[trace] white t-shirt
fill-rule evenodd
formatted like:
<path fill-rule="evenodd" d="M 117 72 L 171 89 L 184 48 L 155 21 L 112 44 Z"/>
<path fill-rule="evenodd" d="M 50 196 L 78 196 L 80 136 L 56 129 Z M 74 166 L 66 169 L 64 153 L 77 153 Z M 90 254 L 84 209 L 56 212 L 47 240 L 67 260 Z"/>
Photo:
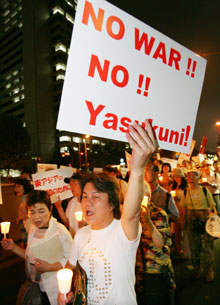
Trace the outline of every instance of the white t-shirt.
<path fill-rule="evenodd" d="M 96 304 L 103 305 L 137 305 L 134 287 L 135 281 L 135 265 L 137 248 L 139 244 L 141 232 L 141 224 L 139 227 L 139 233 L 137 239 L 133 241 L 128 240 L 122 228 L 120 220 L 114 219 L 110 225 L 103 229 L 99 230 L 92 230 L 89 225 L 78 230 L 75 236 L 72 247 L 69 261 L 72 265 L 76 265 L 77 260 L 86 272 L 88 280 L 87 285 L 88 301 L 88 305 L 92 305 Z"/>
<path fill-rule="evenodd" d="M 73 197 L 69 202 L 66 211 L 66 216 L 69 220 L 69 227 L 70 233 L 72 229 L 75 233 L 79 229 L 78 222 L 76 218 L 74 213 L 77 211 L 82 211 L 82 208 L 80 202 L 79 203 L 77 197 Z"/>

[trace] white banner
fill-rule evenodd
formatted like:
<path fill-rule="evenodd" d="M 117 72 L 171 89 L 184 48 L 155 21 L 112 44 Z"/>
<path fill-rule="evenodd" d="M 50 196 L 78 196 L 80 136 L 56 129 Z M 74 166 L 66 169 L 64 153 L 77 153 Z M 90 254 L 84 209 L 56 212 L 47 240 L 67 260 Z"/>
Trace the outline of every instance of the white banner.
<path fill-rule="evenodd" d="M 190 148 L 204 77 L 206 65 L 206 60 L 159 32 L 104 0 L 93 0 L 89 1 L 79 0 L 78 3 L 66 73 L 57 125 L 57 129 L 123 141 L 127 141 L 125 135 L 130 124 L 135 120 L 142 124 L 146 118 L 150 119 L 158 140 L 160 147 L 164 149 L 188 153 Z"/>
<path fill-rule="evenodd" d="M 58 198 L 56 197 L 59 196 L 61 200 L 72 197 L 72 193 L 70 189 L 70 185 L 64 182 L 64 178 L 73 176 L 72 175 L 72 168 L 70 167 L 65 167 L 67 168 L 62 168 L 54 170 L 48 171 L 43 171 L 32 175 L 33 182 L 35 191 L 36 190 L 44 190 L 48 192 L 51 198 L 52 203 L 56 202 Z"/>

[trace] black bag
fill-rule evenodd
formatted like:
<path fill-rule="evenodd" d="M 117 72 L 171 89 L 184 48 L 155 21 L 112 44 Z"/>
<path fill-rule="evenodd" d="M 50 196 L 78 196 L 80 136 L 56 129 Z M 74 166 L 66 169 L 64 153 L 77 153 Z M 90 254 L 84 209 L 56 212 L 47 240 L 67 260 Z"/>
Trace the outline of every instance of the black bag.
<path fill-rule="evenodd" d="M 43 296 L 39 286 L 39 283 L 35 282 L 33 282 L 29 279 L 27 279 L 22 285 L 19 290 L 16 301 L 16 305 L 43 305 Z"/>
<path fill-rule="evenodd" d="M 202 234 L 206 233 L 205 232 L 205 226 L 206 222 L 205 221 L 201 221 L 197 219 L 192 219 L 192 229 L 196 232 Z"/>
<path fill-rule="evenodd" d="M 73 290 L 74 288 L 73 294 L 74 292 L 73 301 L 73 305 L 86 305 L 87 303 L 87 278 L 86 273 L 82 267 L 80 266 L 78 262 L 77 263 L 74 271 L 73 282 Z"/>

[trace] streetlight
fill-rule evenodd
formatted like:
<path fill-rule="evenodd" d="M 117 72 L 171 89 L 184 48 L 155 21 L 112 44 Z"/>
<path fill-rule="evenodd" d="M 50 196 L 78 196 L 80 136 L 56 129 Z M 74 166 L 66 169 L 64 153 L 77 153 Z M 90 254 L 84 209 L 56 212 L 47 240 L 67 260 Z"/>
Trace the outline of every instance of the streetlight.
<path fill-rule="evenodd" d="M 220 147 L 220 121 L 217 121 L 215 125 L 218 126 L 218 130 L 219 132 L 218 137 L 218 142 L 217 143 Z"/>

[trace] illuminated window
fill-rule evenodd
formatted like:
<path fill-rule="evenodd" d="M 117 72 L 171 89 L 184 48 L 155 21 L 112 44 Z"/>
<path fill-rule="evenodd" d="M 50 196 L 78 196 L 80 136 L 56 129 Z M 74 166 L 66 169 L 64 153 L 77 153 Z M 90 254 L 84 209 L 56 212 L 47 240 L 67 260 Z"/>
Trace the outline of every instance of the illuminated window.
<path fill-rule="evenodd" d="M 53 14 L 60 13 L 62 15 L 64 15 L 64 11 L 61 7 L 57 6 L 53 8 Z"/>
<path fill-rule="evenodd" d="M 60 153 L 69 152 L 69 149 L 66 145 L 65 147 L 61 147 L 60 149 Z"/>
<path fill-rule="evenodd" d="M 65 72 L 66 68 L 66 65 L 62 63 L 57 63 L 56 66 L 56 71 L 60 70 L 64 70 Z"/>
<path fill-rule="evenodd" d="M 6 19 L 4 22 L 4 24 L 7 24 L 10 20 L 11 19 Z"/>
<path fill-rule="evenodd" d="M 6 17 L 10 12 L 11 11 L 7 10 L 3 13 L 3 17 Z"/>
<path fill-rule="evenodd" d="M 15 88 L 13 91 L 13 94 L 15 94 L 19 92 L 19 88 Z"/>
<path fill-rule="evenodd" d="M 14 81 L 14 83 L 19 83 L 19 78 L 16 78 Z"/>
<path fill-rule="evenodd" d="M 82 143 L 82 138 L 78 137 L 73 137 L 72 140 L 73 138 L 73 142 L 78 143 Z"/>
<path fill-rule="evenodd" d="M 7 75 L 9 76 L 6 76 L 6 80 L 9 80 L 11 77 L 11 75 Z"/>
<path fill-rule="evenodd" d="M 16 103 L 20 101 L 20 97 L 15 97 L 14 99 L 14 103 Z"/>
<path fill-rule="evenodd" d="M 75 151 L 79 151 L 79 148 L 77 147 L 73 147 L 74 152 Z"/>
<path fill-rule="evenodd" d="M 55 46 L 55 51 L 60 51 L 67 52 L 67 49 L 65 45 L 61 43 L 57 43 Z"/>
<path fill-rule="evenodd" d="M 26 127 L 26 123 L 24 121 L 23 123 L 23 127 Z"/>
<path fill-rule="evenodd" d="M 13 18 L 17 13 L 17 11 L 15 11 L 11 14 L 11 18 Z"/>
<path fill-rule="evenodd" d="M 16 70 L 11 73 L 15 76 L 17 75 L 19 71 L 17 70 Z"/>
<path fill-rule="evenodd" d="M 20 96 L 20 99 L 24 99 L 25 97 L 24 93 L 23 95 L 22 93 Z"/>
<path fill-rule="evenodd" d="M 100 141 L 95 139 L 93 141 L 92 139 L 92 144 L 100 144 Z"/>
<path fill-rule="evenodd" d="M 7 83 L 9 84 L 6 84 L 6 87 L 7 89 L 11 87 L 11 83 Z"/>
<path fill-rule="evenodd" d="M 22 27 L 22 23 L 21 21 L 18 25 L 19 29 L 20 28 Z"/>
<path fill-rule="evenodd" d="M 61 136 L 59 139 L 60 142 L 71 142 L 71 137 L 69 136 Z"/>
<path fill-rule="evenodd" d="M 70 1 L 66 0 L 66 2 L 69 6 L 73 7 L 73 5 Z"/>
<path fill-rule="evenodd" d="M 70 16 L 67 12 L 66 14 L 66 19 L 72 23 L 73 25 L 74 23 L 74 18 L 73 20 L 72 16 Z"/>
<path fill-rule="evenodd" d="M 56 77 L 57 82 L 59 80 L 64 80 L 65 76 L 62 74 L 58 74 Z"/>

